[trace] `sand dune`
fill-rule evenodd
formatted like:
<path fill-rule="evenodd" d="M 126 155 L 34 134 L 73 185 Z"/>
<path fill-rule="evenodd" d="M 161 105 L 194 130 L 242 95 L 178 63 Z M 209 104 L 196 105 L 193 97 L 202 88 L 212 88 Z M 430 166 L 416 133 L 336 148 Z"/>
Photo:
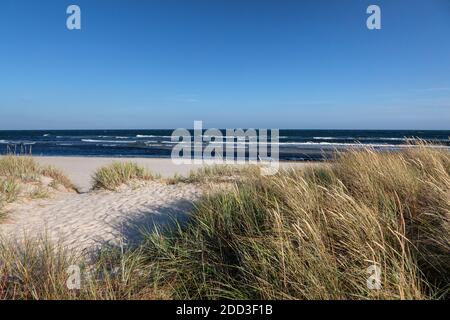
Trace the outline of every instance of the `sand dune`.
<path fill-rule="evenodd" d="M 180 220 L 189 210 L 195 200 L 202 194 L 200 186 L 186 184 L 168 185 L 160 181 L 151 182 L 134 189 L 130 187 L 124 188 L 117 192 L 99 191 L 91 191 L 92 182 L 90 177 L 98 168 L 116 161 L 132 161 L 163 177 L 169 177 L 175 174 L 184 175 L 202 165 L 175 165 L 170 159 L 118 158 L 54 157 L 33 157 L 40 165 L 52 165 L 62 170 L 74 183 L 80 193 L 56 193 L 49 199 L 21 201 L 8 205 L 9 219 L 4 223 L 0 224 L 0 236 L 15 239 L 20 239 L 24 237 L 36 237 L 46 234 L 52 240 L 61 242 L 65 246 L 80 252 L 88 252 L 105 243 L 119 244 L 122 240 L 128 242 L 136 240 L 139 236 L 141 229 L 147 229 L 152 228 L 153 224 L 165 225 L 173 218 Z M 305 163 L 284 163 L 283 166 L 301 166 Z"/>
<path fill-rule="evenodd" d="M 21 239 L 25 236 L 31 238 L 41 236 L 45 234 L 53 241 L 60 242 L 65 246 L 80 253 L 88 253 L 100 246 L 106 244 L 118 245 L 122 242 L 129 243 L 138 239 L 142 231 L 151 229 L 156 225 L 166 225 L 174 218 L 178 220 L 182 219 L 192 206 L 192 201 L 199 197 L 200 191 L 196 186 L 183 184 L 175 185 L 168 185 L 158 182 L 150 182 L 144 186 L 134 189 L 127 187 L 118 192 L 97 191 L 82 194 L 70 193 L 59 193 L 48 199 L 36 200 L 13 204 L 8 207 L 11 219 L 0 225 L 0 235 L 12 239 Z"/>

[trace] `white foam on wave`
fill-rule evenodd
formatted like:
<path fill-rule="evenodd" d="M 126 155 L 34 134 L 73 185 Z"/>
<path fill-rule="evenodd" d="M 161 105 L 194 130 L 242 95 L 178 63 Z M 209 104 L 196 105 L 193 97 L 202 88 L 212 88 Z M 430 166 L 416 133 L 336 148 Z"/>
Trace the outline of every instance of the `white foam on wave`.
<path fill-rule="evenodd" d="M 305 145 L 315 146 L 336 147 L 361 147 L 359 148 L 365 147 L 388 148 L 402 148 L 417 147 L 419 146 L 404 144 L 394 144 L 372 143 L 344 143 L 322 142 L 313 142 L 310 141 L 306 142 L 282 142 L 278 144 L 283 145 L 296 145 L 300 146 Z M 450 147 L 443 145 L 431 145 L 427 147 L 434 148 L 445 148 L 450 149 Z"/>
<path fill-rule="evenodd" d="M 109 136 L 101 135 L 96 137 L 101 138 L 108 138 L 123 139 L 127 139 L 130 137 L 124 136 Z"/>
<path fill-rule="evenodd" d="M 150 138 L 155 137 L 159 137 L 161 136 L 149 135 L 138 135 L 140 134 L 136 135 L 136 138 Z"/>
<path fill-rule="evenodd" d="M 36 142 L 30 141 L 12 141 L 4 140 L 0 140 L 0 144 L 4 144 L 19 145 L 32 145 L 36 144 Z"/>
<path fill-rule="evenodd" d="M 340 138 L 334 137 L 313 137 L 313 139 L 318 140 L 333 140 L 338 139 Z"/>
<path fill-rule="evenodd" d="M 412 139 L 410 138 L 402 137 L 404 138 L 396 137 L 313 137 L 314 140 L 349 140 L 358 141 L 373 140 L 377 140 L 396 141 L 407 141 Z"/>
<path fill-rule="evenodd" d="M 164 135 L 136 135 L 136 138 L 162 138 L 171 139 L 172 137 L 172 136 Z M 186 136 L 183 138 L 188 138 L 192 136 Z M 179 137 L 176 135 L 174 136 L 173 137 Z"/>
<path fill-rule="evenodd" d="M 207 142 L 207 143 L 213 145 L 233 145 L 239 147 L 243 145 L 273 145 L 299 147 L 303 146 L 331 148 L 336 147 L 357 147 L 361 148 L 365 147 L 386 148 L 401 148 L 414 147 L 414 145 L 401 144 L 401 145 L 377 143 L 349 143 L 327 142 L 315 142 L 311 141 L 303 142 L 270 142 L 272 141 L 264 142 L 242 141 L 233 142 L 223 141 L 221 142 L 217 141 Z M 184 144 L 189 145 L 193 142 L 177 142 L 165 141 L 161 143 L 168 144 Z M 450 147 L 443 145 L 432 145 L 431 147 L 442 148 L 446 148 L 450 149 Z"/>
<path fill-rule="evenodd" d="M 91 143 L 112 143 L 110 144 L 120 143 L 125 144 L 136 143 L 136 141 L 128 141 L 110 140 L 104 140 L 86 139 L 81 139 L 81 141 Z"/>

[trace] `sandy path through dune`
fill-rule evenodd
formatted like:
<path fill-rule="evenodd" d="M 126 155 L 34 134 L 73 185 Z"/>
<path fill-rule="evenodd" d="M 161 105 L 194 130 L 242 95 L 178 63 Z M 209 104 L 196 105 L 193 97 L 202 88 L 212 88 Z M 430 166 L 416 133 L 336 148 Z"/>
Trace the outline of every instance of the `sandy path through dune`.
<path fill-rule="evenodd" d="M 168 185 L 158 182 L 152 182 L 138 188 L 127 188 L 119 192 L 99 191 L 80 194 L 72 193 L 59 193 L 48 199 L 36 200 L 13 204 L 9 206 L 9 218 L 6 223 L 0 224 L 0 237 L 5 237 L 11 239 L 33 238 L 46 234 L 53 241 L 58 241 L 66 247 L 81 253 L 87 253 L 104 244 L 119 244 L 122 239 L 126 244 L 138 239 L 143 229 L 150 229 L 157 225 L 165 225 L 171 222 L 173 218 L 182 219 L 192 207 L 192 201 L 200 196 L 200 191 L 198 187 L 183 184 L 173 185 Z"/>

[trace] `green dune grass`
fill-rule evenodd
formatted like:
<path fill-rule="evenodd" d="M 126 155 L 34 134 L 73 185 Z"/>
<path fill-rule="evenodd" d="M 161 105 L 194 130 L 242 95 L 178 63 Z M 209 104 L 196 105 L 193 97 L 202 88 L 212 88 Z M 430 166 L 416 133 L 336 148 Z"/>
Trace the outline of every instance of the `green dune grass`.
<path fill-rule="evenodd" d="M 197 203 L 188 223 L 171 230 L 162 230 L 146 235 L 144 241 L 136 247 L 103 250 L 92 264 L 98 272 L 77 291 L 71 291 L 61 284 L 65 277 L 64 270 L 72 261 L 65 260 L 68 253 L 61 255 L 35 243 L 29 243 L 23 248 L 4 245 L 0 252 L 0 273 L 4 277 L 0 283 L 0 298 L 71 299 L 217 299 L 221 298 L 238 299 L 444 299 L 449 297 L 450 268 L 450 155 L 447 151 L 421 145 L 393 153 L 378 153 L 370 149 L 339 153 L 330 165 L 280 171 L 277 175 L 265 177 L 253 172 L 229 181 L 227 187 L 208 193 Z M 194 180 L 210 182 L 228 172 L 224 168 L 197 173 Z M 377 290 L 368 286 L 368 280 L 374 267 L 380 271 L 381 288 Z M 140 170 L 127 167 L 132 173 L 120 173 L 121 177 L 134 177 L 145 174 Z M 126 179 L 115 177 L 112 184 Z"/>

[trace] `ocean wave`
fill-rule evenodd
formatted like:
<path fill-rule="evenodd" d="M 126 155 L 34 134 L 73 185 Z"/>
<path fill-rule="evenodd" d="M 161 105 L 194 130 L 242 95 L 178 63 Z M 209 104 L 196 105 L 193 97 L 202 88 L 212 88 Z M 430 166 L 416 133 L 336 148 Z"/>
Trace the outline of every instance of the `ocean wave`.
<path fill-rule="evenodd" d="M 313 137 L 314 140 L 337 140 L 358 141 L 400 141 L 405 142 L 410 141 L 415 139 L 411 137 Z M 427 141 L 444 142 L 449 140 L 446 139 L 440 139 L 436 138 L 436 139 L 431 138 L 429 139 L 424 139 Z"/>
<path fill-rule="evenodd" d="M 172 137 L 173 136 L 163 135 L 136 135 L 136 138 L 141 138 L 139 139 L 146 138 L 160 138 L 171 139 Z M 175 135 L 174 137 L 179 137 Z M 189 137 L 191 136 L 186 136 Z"/>
<path fill-rule="evenodd" d="M 111 140 L 104 140 L 86 139 L 81 139 L 81 141 L 91 143 L 105 143 L 116 144 L 114 143 L 123 144 L 129 144 L 136 143 L 136 141 L 129 141 Z"/>
<path fill-rule="evenodd" d="M 149 147 L 167 147 L 163 144 L 159 143 L 149 143 L 147 144 L 146 142 L 146 146 Z"/>
<path fill-rule="evenodd" d="M 313 139 L 318 140 L 332 140 L 341 139 L 343 138 L 333 137 L 313 137 Z"/>
<path fill-rule="evenodd" d="M 97 138 L 108 138 L 123 139 L 127 139 L 131 137 L 123 136 L 111 136 L 99 135 L 101 136 L 97 136 Z"/>
<path fill-rule="evenodd" d="M 162 137 L 164 136 L 150 135 L 138 135 L 140 134 L 136 135 L 136 138 L 149 138 L 158 137 Z"/>
<path fill-rule="evenodd" d="M 344 147 L 358 147 L 362 148 L 364 147 L 387 148 L 399 148 L 418 147 L 414 145 L 403 144 L 371 143 L 349 143 L 327 142 L 315 142 L 309 141 L 307 142 L 280 142 L 279 145 L 296 145 L 301 146 L 306 145 L 313 146 Z M 443 145 L 431 145 L 427 147 L 436 148 L 446 148 L 450 149 L 450 147 Z"/>
<path fill-rule="evenodd" d="M 0 144 L 4 144 L 17 145 L 33 145 L 37 143 L 33 141 L 12 141 L 4 140 L 0 140 Z"/>
<path fill-rule="evenodd" d="M 412 139 L 410 138 L 403 138 L 393 137 L 389 137 L 385 138 L 381 137 L 382 138 L 378 138 L 376 139 L 383 140 L 398 141 L 407 141 Z"/>
<path fill-rule="evenodd" d="M 328 148 L 337 147 L 357 147 L 361 148 L 365 147 L 386 148 L 405 148 L 413 146 L 415 145 L 399 144 L 377 143 L 357 143 L 359 142 L 351 143 L 329 142 L 316 142 L 312 141 L 300 142 L 274 142 L 270 141 L 266 142 L 240 141 L 220 141 L 213 141 L 211 142 L 203 142 L 203 145 L 209 144 L 210 145 L 233 145 L 237 147 L 240 147 L 248 145 L 277 145 L 281 146 L 302 147 L 300 146 L 319 147 L 317 148 L 324 147 Z M 184 144 L 193 146 L 194 142 L 177 142 L 165 141 L 161 143 L 168 144 Z M 433 145 L 432 147 L 442 148 L 442 147 L 450 149 L 450 147 L 443 145 Z"/>
<path fill-rule="evenodd" d="M 410 138 L 388 137 L 340 137 L 336 136 L 338 137 L 313 137 L 314 140 L 339 140 L 358 141 L 365 141 L 369 140 L 384 141 L 382 140 L 391 141 L 406 141 L 412 139 Z"/>

